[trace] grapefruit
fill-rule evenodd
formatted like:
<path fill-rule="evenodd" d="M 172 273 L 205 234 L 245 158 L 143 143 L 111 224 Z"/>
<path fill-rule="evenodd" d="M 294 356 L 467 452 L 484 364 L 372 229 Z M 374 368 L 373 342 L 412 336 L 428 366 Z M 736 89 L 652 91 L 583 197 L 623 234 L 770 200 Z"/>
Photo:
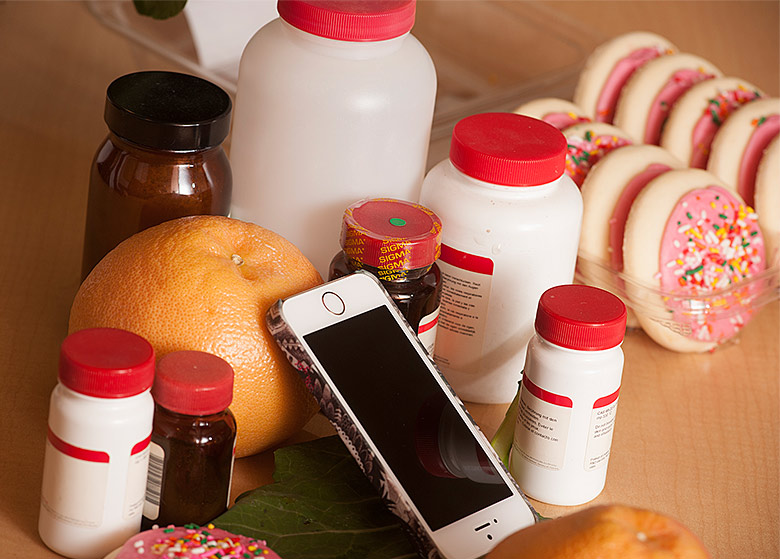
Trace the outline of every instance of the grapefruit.
<path fill-rule="evenodd" d="M 569 515 L 541 522 L 513 534 L 502 541 L 487 555 L 487 559 L 707 559 L 711 556 L 691 531 L 676 520 L 652 511 L 621 505 L 601 505 L 584 509 Z"/>
<path fill-rule="evenodd" d="M 257 225 L 219 216 L 194 216 L 173 220 L 143 231 L 122 242 L 100 262 L 79 288 L 70 312 L 69 332 L 92 327 L 112 327 L 125 329 L 145 337 L 153 346 L 158 358 L 178 350 L 198 350 L 218 355 L 230 363 L 235 372 L 234 395 L 231 407 L 237 422 L 237 457 L 251 455 L 273 447 L 299 431 L 318 409 L 317 404 L 266 329 L 264 318 L 267 310 L 277 299 L 284 298 L 322 283 L 320 275 L 295 246 L 280 236 Z"/>

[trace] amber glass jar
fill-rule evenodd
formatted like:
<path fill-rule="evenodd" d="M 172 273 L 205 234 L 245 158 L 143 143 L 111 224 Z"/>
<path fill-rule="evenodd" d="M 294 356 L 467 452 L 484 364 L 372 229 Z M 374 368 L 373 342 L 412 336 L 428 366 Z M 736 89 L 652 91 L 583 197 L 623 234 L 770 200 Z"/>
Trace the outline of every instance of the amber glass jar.
<path fill-rule="evenodd" d="M 232 176 L 229 161 L 221 145 L 228 134 L 232 104 L 229 95 L 216 85 L 197 77 L 179 73 L 154 71 L 129 74 L 116 79 L 108 87 L 104 117 L 109 129 L 108 137 L 98 149 L 91 168 L 82 268 L 82 280 L 106 254 L 126 238 L 144 229 L 178 217 L 205 214 L 225 215 L 229 213 L 232 189 Z"/>
<path fill-rule="evenodd" d="M 158 362 L 152 394 L 156 403 L 150 449 L 149 471 L 143 515 L 142 528 L 147 529 L 155 524 L 161 525 L 206 524 L 225 511 L 229 501 L 236 435 L 236 422 L 228 407 L 232 400 L 234 371 L 226 361 L 212 354 L 196 351 L 178 351 L 165 356 Z"/>
<path fill-rule="evenodd" d="M 342 251 L 332 259 L 329 270 L 329 279 L 333 280 L 361 269 L 370 272 L 378 278 L 429 353 L 433 355 L 440 299 L 441 285 L 439 267 L 434 263 L 441 251 L 441 221 L 432 211 L 418 204 L 396 199 L 378 198 L 358 201 L 347 208 L 343 217 L 341 237 Z"/>

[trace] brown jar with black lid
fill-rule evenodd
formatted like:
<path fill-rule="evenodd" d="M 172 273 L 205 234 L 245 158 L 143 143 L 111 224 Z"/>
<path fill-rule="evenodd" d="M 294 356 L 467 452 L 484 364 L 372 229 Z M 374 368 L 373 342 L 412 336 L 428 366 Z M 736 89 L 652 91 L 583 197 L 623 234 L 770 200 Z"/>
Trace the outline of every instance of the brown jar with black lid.
<path fill-rule="evenodd" d="M 229 213 L 232 189 L 232 175 L 229 162 L 222 145 L 229 131 L 232 104 L 228 94 L 213 83 L 191 75 L 164 71 L 145 71 L 122 76 L 111 83 L 107 90 L 104 118 L 109 130 L 108 136 L 96 153 L 91 170 L 82 269 L 82 280 L 105 255 L 125 239 L 142 230 L 175 218 L 202 214 L 225 215 Z"/>

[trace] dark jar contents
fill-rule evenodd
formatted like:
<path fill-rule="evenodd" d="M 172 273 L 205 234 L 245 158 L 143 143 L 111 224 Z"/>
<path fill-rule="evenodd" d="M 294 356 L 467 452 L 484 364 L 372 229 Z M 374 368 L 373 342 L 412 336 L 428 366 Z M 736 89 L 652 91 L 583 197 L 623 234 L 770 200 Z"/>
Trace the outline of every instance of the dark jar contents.
<path fill-rule="evenodd" d="M 82 280 L 103 257 L 125 239 L 142 230 L 172 219 L 192 215 L 229 215 L 232 190 L 232 172 L 222 144 L 228 133 L 232 105 L 229 95 L 216 85 L 197 77 L 179 73 L 154 71 L 134 73 L 120 77 L 108 86 L 104 117 L 109 129 L 108 137 L 97 151 L 91 168 L 82 267 Z"/>
<path fill-rule="evenodd" d="M 346 208 L 343 219 L 341 237 L 342 251 L 336 255 L 330 263 L 329 272 L 330 280 L 364 269 L 378 278 L 429 353 L 433 356 L 441 290 L 440 271 L 435 262 L 441 251 L 441 222 L 435 213 L 421 205 L 401 200 L 381 198 L 360 201 Z"/>
<path fill-rule="evenodd" d="M 155 399 L 155 411 L 150 451 L 149 468 L 141 529 L 147 529 L 155 525 L 206 524 L 228 509 L 236 435 L 236 422 L 228 407 L 232 400 L 233 370 L 227 362 L 211 354 L 193 351 L 181 351 L 165 355 L 158 364 L 152 394 Z"/>

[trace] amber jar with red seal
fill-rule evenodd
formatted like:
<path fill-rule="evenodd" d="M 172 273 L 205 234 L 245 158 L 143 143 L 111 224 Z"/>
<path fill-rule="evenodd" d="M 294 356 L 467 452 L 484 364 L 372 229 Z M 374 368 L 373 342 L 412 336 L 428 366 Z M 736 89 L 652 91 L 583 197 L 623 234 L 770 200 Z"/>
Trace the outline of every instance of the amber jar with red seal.
<path fill-rule="evenodd" d="M 358 201 L 347 208 L 344 212 L 340 242 L 343 250 L 332 259 L 329 270 L 330 280 L 361 270 L 368 271 L 377 277 L 428 351 L 432 355 L 436 335 L 441 287 L 439 267 L 435 263 L 441 252 L 441 221 L 435 213 L 421 205 L 407 201 L 389 198 L 377 198 Z"/>

